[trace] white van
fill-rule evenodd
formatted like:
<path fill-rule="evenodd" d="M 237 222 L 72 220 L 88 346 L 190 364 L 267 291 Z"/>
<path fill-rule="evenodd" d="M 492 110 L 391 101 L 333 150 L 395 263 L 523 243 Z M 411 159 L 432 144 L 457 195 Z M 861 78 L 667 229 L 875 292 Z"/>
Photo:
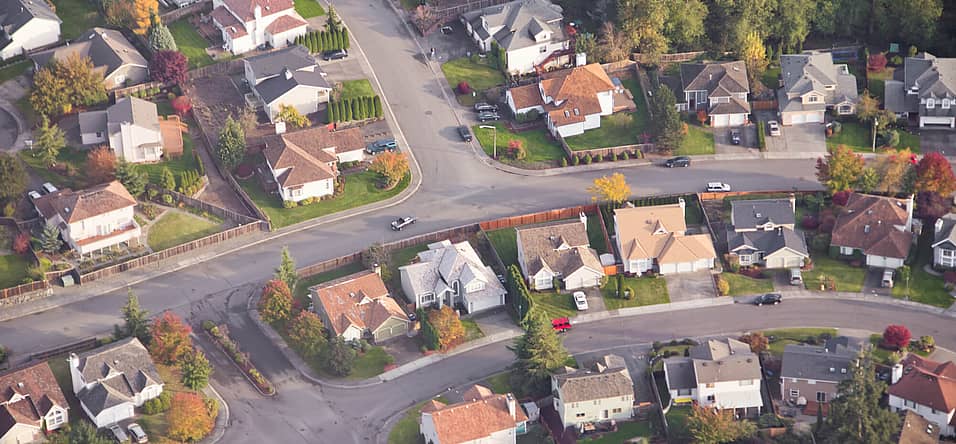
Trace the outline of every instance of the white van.
<path fill-rule="evenodd" d="M 893 288 L 894 284 L 893 276 L 895 272 L 891 269 L 886 269 L 883 274 L 881 285 L 884 288 Z"/>
<path fill-rule="evenodd" d="M 706 188 L 707 192 L 730 192 L 731 188 L 729 184 L 724 183 L 720 182 L 708 182 Z"/>
<path fill-rule="evenodd" d="M 803 285 L 802 273 L 800 268 L 792 268 L 789 270 L 790 280 L 789 278 L 790 285 L 799 286 Z"/>

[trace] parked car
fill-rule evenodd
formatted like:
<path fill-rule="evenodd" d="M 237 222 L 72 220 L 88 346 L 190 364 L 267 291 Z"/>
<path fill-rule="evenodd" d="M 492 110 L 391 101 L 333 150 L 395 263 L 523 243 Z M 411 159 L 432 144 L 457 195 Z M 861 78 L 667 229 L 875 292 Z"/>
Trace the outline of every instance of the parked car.
<path fill-rule="evenodd" d="M 573 328 L 568 317 L 552 319 L 552 326 L 554 330 L 558 333 L 563 333 Z"/>
<path fill-rule="evenodd" d="M 397 147 L 397 142 L 393 139 L 383 139 L 371 143 L 367 145 L 366 149 L 366 153 L 373 155 L 386 151 L 394 151 Z"/>
<path fill-rule="evenodd" d="M 340 49 L 336 50 L 323 51 L 322 56 L 323 60 L 327 61 L 343 59 L 348 57 L 348 52 L 344 49 Z"/>
<path fill-rule="evenodd" d="M 800 268 L 792 268 L 789 270 L 790 278 L 790 285 L 799 286 L 803 284 L 802 273 Z"/>
<path fill-rule="evenodd" d="M 132 423 L 127 426 L 127 428 L 134 442 L 140 444 L 148 443 L 148 438 L 141 426 L 136 423 Z"/>
<path fill-rule="evenodd" d="M 669 168 L 680 167 L 689 167 L 691 162 L 690 158 L 685 156 L 680 156 L 672 158 L 665 161 L 664 166 Z"/>
<path fill-rule="evenodd" d="M 126 443 L 129 441 L 129 437 L 124 431 L 118 424 L 111 424 L 108 428 L 115 441 L 121 443 Z"/>
<path fill-rule="evenodd" d="M 735 129 L 730 131 L 730 139 L 732 144 L 735 145 L 740 145 L 741 141 L 741 134 L 740 130 Z"/>
<path fill-rule="evenodd" d="M 893 288 L 894 284 L 893 275 L 894 277 L 894 271 L 891 269 L 886 269 L 883 273 L 881 284 L 882 288 Z"/>
<path fill-rule="evenodd" d="M 588 310 L 588 305 L 585 293 L 581 291 L 573 292 L 573 297 L 577 310 L 582 311 Z"/>
<path fill-rule="evenodd" d="M 478 116 L 478 120 L 481 122 L 492 121 L 496 121 L 500 119 L 500 117 L 498 113 L 494 111 L 482 111 L 484 112 L 479 112 Z"/>
<path fill-rule="evenodd" d="M 450 26 L 444 26 L 440 28 L 440 32 L 445 35 L 449 35 L 453 33 L 454 29 Z"/>
<path fill-rule="evenodd" d="M 767 305 L 776 305 L 782 302 L 782 295 L 775 293 L 768 293 L 757 297 L 754 301 L 754 305 L 758 306 Z"/>
<path fill-rule="evenodd" d="M 48 182 L 41 184 L 41 190 L 46 194 L 53 193 L 57 191 L 58 191 L 57 187 L 52 184 Z"/>
<path fill-rule="evenodd" d="M 458 132 L 460 136 L 464 141 L 468 142 L 472 141 L 472 135 L 470 132 L 469 128 L 463 125 L 458 127 Z"/>
<path fill-rule="evenodd" d="M 26 195 L 32 200 L 40 199 L 41 195 L 38 191 L 34 190 L 29 190 Z"/>
<path fill-rule="evenodd" d="M 769 131 L 771 136 L 780 136 L 781 134 L 780 128 L 778 122 L 776 121 L 769 121 L 768 123 Z"/>
<path fill-rule="evenodd" d="M 720 182 L 708 182 L 706 188 L 706 192 L 730 192 L 731 188 L 729 184 L 724 183 Z"/>
<path fill-rule="evenodd" d="M 498 106 L 484 102 L 479 102 L 474 105 L 475 111 L 480 112 L 492 111 L 497 112 L 498 110 Z"/>
<path fill-rule="evenodd" d="M 400 231 L 407 226 L 416 223 L 416 218 L 412 216 L 404 216 L 406 217 L 401 217 L 397 219 L 391 223 L 391 228 L 396 231 Z"/>

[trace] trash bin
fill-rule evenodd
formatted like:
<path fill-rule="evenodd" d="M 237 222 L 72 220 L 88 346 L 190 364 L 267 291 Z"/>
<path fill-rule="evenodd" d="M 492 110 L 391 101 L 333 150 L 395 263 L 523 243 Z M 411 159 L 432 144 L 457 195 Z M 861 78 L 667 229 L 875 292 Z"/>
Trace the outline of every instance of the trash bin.
<path fill-rule="evenodd" d="M 67 274 L 60 277 L 61 281 L 61 282 L 64 287 L 68 287 L 73 285 L 75 282 L 73 277 L 72 274 Z"/>

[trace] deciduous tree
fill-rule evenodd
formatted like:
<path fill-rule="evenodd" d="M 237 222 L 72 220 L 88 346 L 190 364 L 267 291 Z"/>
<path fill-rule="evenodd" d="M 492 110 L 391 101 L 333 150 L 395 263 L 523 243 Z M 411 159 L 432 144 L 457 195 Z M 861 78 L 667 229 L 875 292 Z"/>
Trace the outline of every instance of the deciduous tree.
<path fill-rule="evenodd" d="M 200 440 L 211 432 L 215 424 L 215 418 L 210 412 L 203 399 L 199 394 L 187 392 L 178 392 L 173 395 L 169 409 L 166 415 L 169 427 L 168 434 L 173 439 L 192 442 Z"/>
<path fill-rule="evenodd" d="M 45 115 L 41 117 L 41 122 L 35 133 L 36 138 L 35 143 L 36 151 L 35 156 L 41 159 L 42 162 L 49 167 L 55 166 L 59 153 L 66 145 L 65 132 L 58 126 L 54 124 L 51 125 L 49 120 Z"/>
<path fill-rule="evenodd" d="M 19 232 L 15 237 L 13 241 L 12 247 L 14 251 L 18 254 L 26 254 L 30 247 L 30 236 L 25 232 Z"/>
<path fill-rule="evenodd" d="M 774 33 L 779 40 L 783 51 L 788 52 L 795 52 L 802 49 L 803 43 L 811 28 L 810 23 L 814 10 L 816 0 L 779 0 L 776 17 L 773 28 Z"/>
<path fill-rule="evenodd" d="M 547 392 L 550 386 L 550 374 L 566 364 L 570 356 L 550 324 L 539 311 L 531 311 L 525 323 L 526 331 L 524 335 L 518 338 L 513 346 L 509 347 L 516 354 L 516 362 L 512 365 L 514 382 L 513 387 L 521 387 L 529 395 L 537 395 Z"/>
<path fill-rule="evenodd" d="M 444 305 L 441 309 L 435 310 L 430 310 L 428 313 L 429 322 L 435 330 L 442 350 L 449 350 L 464 340 L 465 330 L 457 313 L 448 305 Z"/>
<path fill-rule="evenodd" d="M 115 0 L 118 1 L 129 1 L 131 4 L 131 22 L 129 26 L 133 32 L 141 35 L 146 33 L 152 22 L 151 18 L 155 16 L 159 9 L 158 0 Z"/>
<path fill-rule="evenodd" d="M 178 116 L 183 117 L 191 110 L 191 102 L 188 96 L 183 95 L 177 97 L 172 100 L 171 105 L 174 111 Z"/>
<path fill-rule="evenodd" d="M 370 245 L 362 254 L 362 262 L 365 268 L 371 270 L 378 266 L 380 275 L 384 281 L 389 281 L 391 277 L 391 257 L 387 248 L 379 242 L 377 242 Z"/>
<path fill-rule="evenodd" d="M 102 74 L 95 72 L 92 61 L 89 57 L 81 57 L 77 55 L 70 55 L 64 60 L 55 60 L 45 67 L 38 70 L 34 78 L 34 85 L 30 97 L 30 101 L 37 113 L 47 115 L 52 117 L 71 112 L 74 106 L 88 106 L 103 102 L 107 100 Z"/>
<path fill-rule="evenodd" d="M 883 333 L 882 340 L 882 344 L 887 347 L 901 350 L 905 349 L 911 340 L 912 336 L 908 328 L 903 325 L 888 325 Z"/>
<path fill-rule="evenodd" d="M 859 358 L 858 365 L 850 365 L 848 369 L 851 377 L 839 383 L 837 396 L 830 401 L 828 414 L 822 432 L 826 443 L 864 444 L 893 442 L 892 436 L 899 431 L 899 418 L 898 414 L 882 407 L 880 401 L 886 389 L 886 384 L 874 377 L 874 368 L 871 356 L 867 352 Z"/>
<path fill-rule="evenodd" d="M 696 47 L 705 33 L 704 24 L 708 14 L 708 7 L 702 0 L 672 0 L 667 2 L 668 16 L 664 24 L 663 32 L 670 46 L 680 50 L 688 50 Z"/>
<path fill-rule="evenodd" d="M 122 183 L 132 196 L 137 196 L 141 194 L 145 191 L 145 187 L 149 180 L 148 173 L 140 169 L 134 164 L 129 163 L 124 160 L 117 161 L 115 176 L 118 181 Z"/>
<path fill-rule="evenodd" d="M 189 67 L 188 60 L 183 53 L 173 50 L 163 50 L 155 53 L 150 61 L 149 68 L 150 78 L 154 81 L 168 83 L 181 84 L 186 81 Z"/>
<path fill-rule="evenodd" d="M 623 174 L 616 172 L 609 176 L 604 176 L 594 179 L 592 186 L 587 189 L 588 193 L 592 195 L 592 201 L 600 201 L 613 203 L 616 206 L 620 206 L 630 197 L 631 193 L 630 186 L 626 183 L 626 179 Z"/>
<path fill-rule="evenodd" d="M 175 363 L 192 350 L 192 344 L 190 336 L 191 328 L 183 322 L 181 318 L 167 309 L 163 314 L 154 320 L 150 329 L 150 339 L 149 349 L 153 358 L 167 364 Z"/>
<path fill-rule="evenodd" d="M 631 48 L 632 42 L 626 35 L 617 29 L 611 21 L 605 21 L 601 28 L 598 50 L 596 57 L 603 62 L 613 62 L 627 59 Z"/>
<path fill-rule="evenodd" d="M 287 333 L 293 346 L 303 355 L 307 357 L 317 356 L 326 345 L 327 341 L 324 331 L 324 327 L 319 316 L 312 312 L 306 310 L 302 310 L 289 322 Z"/>
<path fill-rule="evenodd" d="M 116 158 L 111 149 L 107 146 L 100 146 L 89 151 L 87 155 L 86 169 L 88 178 L 94 183 L 102 183 L 111 181 L 115 178 L 116 164 Z"/>
<path fill-rule="evenodd" d="M 917 216 L 925 221 L 924 223 L 931 225 L 939 218 L 949 213 L 952 207 L 952 203 L 950 199 L 944 196 L 934 192 L 919 192 L 916 197 L 916 204 Z"/>
<path fill-rule="evenodd" d="M 276 114 L 276 119 L 284 122 L 292 128 L 303 128 L 309 126 L 309 119 L 301 114 L 299 112 L 296 108 L 290 105 L 280 104 L 280 111 Z"/>
<path fill-rule="evenodd" d="M 6 153 L 0 153 L 0 181 L 3 185 L 0 189 L 0 202 L 9 202 L 20 197 L 26 191 L 27 181 L 28 180 L 26 171 L 21 161 L 13 155 Z"/>
<path fill-rule="evenodd" d="M 734 442 L 754 435 L 757 431 L 755 423 L 749 421 L 737 421 L 732 410 L 719 410 L 695 405 L 690 415 L 687 419 L 687 426 L 697 443 L 717 444 Z"/>
<path fill-rule="evenodd" d="M 130 287 L 128 290 L 127 301 L 121 310 L 124 321 L 123 327 L 116 326 L 114 336 L 118 339 L 122 337 L 136 337 L 142 344 L 148 344 L 150 340 L 150 328 L 148 318 L 148 311 L 140 308 L 138 298 Z"/>
<path fill-rule="evenodd" d="M 903 192 L 906 187 L 906 181 L 908 174 L 910 174 L 914 167 L 911 160 L 914 154 L 908 149 L 901 150 L 888 150 L 885 156 L 880 157 L 877 161 L 875 168 L 880 178 L 876 191 L 887 193 L 898 193 Z"/>
<path fill-rule="evenodd" d="M 180 367 L 182 374 L 182 381 L 185 386 L 193 390 L 198 391 L 203 389 L 208 385 L 208 381 L 213 371 L 212 366 L 202 351 L 197 349 L 194 349 L 184 355 Z"/>
<path fill-rule="evenodd" d="M 369 170 L 379 174 L 386 180 L 386 188 L 392 188 L 398 184 L 405 176 L 409 171 L 409 164 L 407 156 L 403 153 L 395 151 L 387 151 L 375 156 L 369 168 Z"/>
<path fill-rule="evenodd" d="M 950 196 L 956 189 L 956 177 L 953 172 L 951 164 L 943 155 L 938 152 L 930 152 L 923 156 L 916 166 L 916 174 L 915 189 L 919 192 L 932 192 L 937 193 L 943 196 Z"/>
<path fill-rule="evenodd" d="M 754 353 L 759 353 L 769 348 L 769 339 L 761 332 L 757 331 L 748 333 L 740 337 L 739 340 L 749 345 L 751 349 Z"/>
<path fill-rule="evenodd" d="M 415 8 L 413 16 L 413 20 L 421 33 L 424 34 L 425 28 L 430 22 L 432 17 L 431 8 L 425 4 L 421 4 Z"/>
<path fill-rule="evenodd" d="M 816 175 L 820 183 L 826 187 L 832 193 L 848 190 L 852 191 L 855 184 L 858 183 L 864 168 L 864 162 L 863 158 L 844 145 L 840 145 L 836 147 L 831 148 L 825 158 L 818 158 L 816 167 L 817 171 Z"/>
<path fill-rule="evenodd" d="M 745 63 L 748 77 L 751 87 L 760 88 L 762 84 L 759 80 L 766 70 L 769 63 L 766 56 L 767 52 L 760 33 L 755 30 L 747 34 L 738 51 L 740 57 Z"/>
<path fill-rule="evenodd" d="M 260 316 L 264 322 L 271 323 L 288 320 L 291 315 L 293 303 L 291 292 L 289 288 L 284 281 L 277 279 L 273 279 L 268 282 L 263 289 L 262 294 L 258 306 Z"/>
<path fill-rule="evenodd" d="M 664 33 L 664 25 L 668 17 L 669 12 L 666 0 L 618 0 L 617 10 L 619 23 L 622 31 L 630 41 L 634 43 L 642 55 L 641 62 L 649 64 L 658 64 L 660 55 L 667 51 L 668 43 Z"/>
<path fill-rule="evenodd" d="M 327 370 L 337 376 L 346 376 L 351 373 L 356 356 L 356 352 L 341 336 L 337 336 L 329 342 L 329 345 L 322 350 L 321 356 Z"/>
<path fill-rule="evenodd" d="M 234 169 L 244 158 L 246 150 L 246 143 L 243 129 L 238 122 L 229 115 L 220 133 L 217 146 L 217 155 L 219 159 L 226 168 L 230 170 Z"/>
<path fill-rule="evenodd" d="M 896 36 L 903 41 L 910 42 L 920 46 L 932 44 L 940 26 L 940 19 L 943 9 L 943 0 L 875 0 L 873 10 L 879 33 L 890 36 Z"/>

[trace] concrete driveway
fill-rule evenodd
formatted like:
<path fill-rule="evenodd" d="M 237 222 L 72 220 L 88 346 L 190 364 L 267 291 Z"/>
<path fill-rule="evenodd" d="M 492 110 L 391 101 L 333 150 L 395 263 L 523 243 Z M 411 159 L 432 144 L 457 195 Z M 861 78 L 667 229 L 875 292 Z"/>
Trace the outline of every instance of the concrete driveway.
<path fill-rule="evenodd" d="M 716 297 L 715 286 L 710 270 L 698 272 L 673 274 L 665 277 L 668 292 L 671 302 L 676 302 Z"/>
<path fill-rule="evenodd" d="M 750 152 L 751 149 L 759 149 L 759 142 L 757 136 L 757 132 L 756 125 L 751 124 L 738 127 L 729 127 L 713 128 L 712 131 L 714 135 L 715 147 L 716 154 L 733 154 Z M 741 131 L 741 141 L 739 145 L 732 145 L 730 134 L 733 129 Z"/>
<path fill-rule="evenodd" d="M 768 139 L 782 139 L 784 143 L 784 151 L 791 152 L 815 152 L 826 153 L 825 128 L 822 124 L 808 124 L 796 125 L 785 127 L 781 126 L 782 136 L 770 137 L 768 132 Z"/>
<path fill-rule="evenodd" d="M 868 294 L 877 294 L 885 296 L 892 296 L 892 288 L 886 288 L 882 287 L 882 278 L 884 269 L 880 268 L 869 268 L 865 275 L 863 289 L 863 293 Z M 895 284 L 902 284 L 898 282 Z"/>
<path fill-rule="evenodd" d="M 944 129 L 920 129 L 920 149 L 922 153 L 935 152 L 939 152 L 946 156 L 956 156 L 956 131 Z"/>

